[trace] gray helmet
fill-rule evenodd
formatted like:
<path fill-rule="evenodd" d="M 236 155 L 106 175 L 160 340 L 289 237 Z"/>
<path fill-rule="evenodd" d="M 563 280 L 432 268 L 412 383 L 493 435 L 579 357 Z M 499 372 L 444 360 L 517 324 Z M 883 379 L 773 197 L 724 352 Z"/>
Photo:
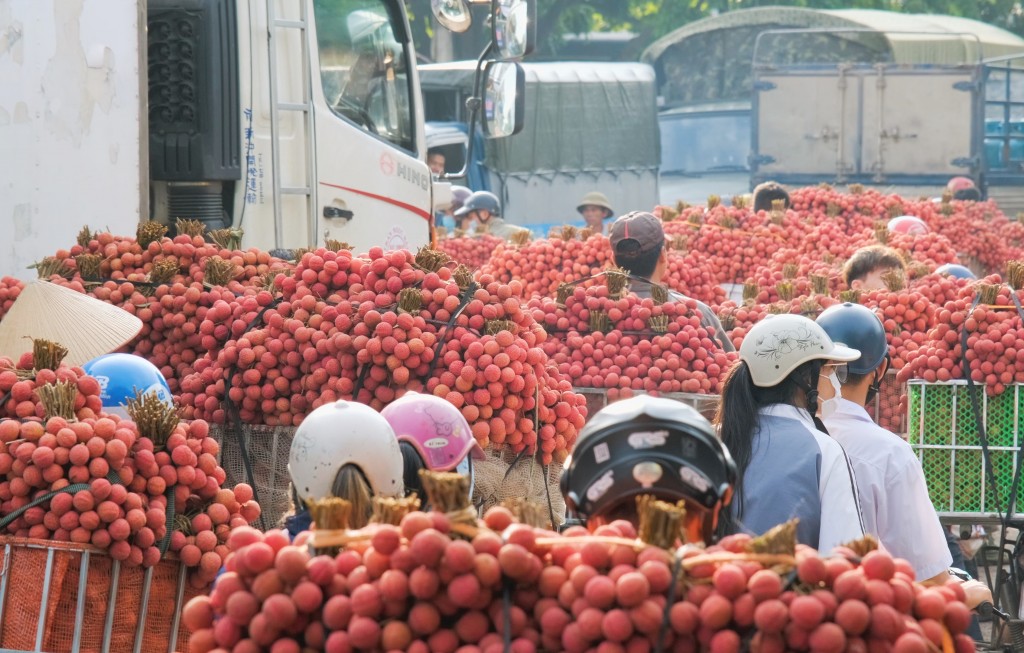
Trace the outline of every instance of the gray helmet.
<path fill-rule="evenodd" d="M 471 194 L 465 201 L 461 208 L 454 212 L 455 217 L 461 217 L 466 215 L 475 210 L 486 210 L 496 217 L 500 217 L 501 213 L 501 208 L 499 200 L 494 194 L 487 191 L 478 191 Z"/>
<path fill-rule="evenodd" d="M 453 185 L 451 189 L 452 201 L 450 208 L 452 211 L 456 211 L 462 207 L 467 199 L 472 195 L 472 191 L 467 187 L 459 185 Z"/>

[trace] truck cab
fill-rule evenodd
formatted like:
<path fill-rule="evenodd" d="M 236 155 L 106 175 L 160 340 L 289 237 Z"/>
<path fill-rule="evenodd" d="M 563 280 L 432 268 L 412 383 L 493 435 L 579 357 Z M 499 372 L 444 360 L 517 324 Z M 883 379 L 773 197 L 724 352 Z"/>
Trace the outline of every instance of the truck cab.
<path fill-rule="evenodd" d="M 374 246 L 414 249 L 432 241 L 434 211 L 450 202 L 450 180 L 433 178 L 427 165 L 427 132 L 406 2 L 399 0 L 87 0 L 75 3 L 52 0 L 14 3 L 0 15 L 0 32 L 12 45 L 12 56 L 0 58 L 0 144 L 9 155 L 0 164 L 0 213 L 13 219 L 0 221 L 0 275 L 28 276 L 27 265 L 70 245 L 83 225 L 131 236 L 141 221 L 158 220 L 173 230 L 178 219 L 200 220 L 209 230 L 232 229 L 244 234 L 242 246 L 286 251 L 319 246 L 331 238 L 362 252 Z M 483 0 L 490 5 L 490 41 L 473 74 L 509 69 L 532 47 L 533 29 L 529 0 Z M 503 107 L 521 125 L 521 85 L 484 85 L 480 107 Z M 468 0 L 439 0 L 431 5 L 439 24 L 457 33 L 471 28 Z"/>

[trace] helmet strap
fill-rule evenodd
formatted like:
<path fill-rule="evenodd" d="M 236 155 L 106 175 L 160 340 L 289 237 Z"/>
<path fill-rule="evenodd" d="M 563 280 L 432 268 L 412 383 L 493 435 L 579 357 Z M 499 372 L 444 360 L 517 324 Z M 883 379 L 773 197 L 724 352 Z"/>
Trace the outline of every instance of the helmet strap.
<path fill-rule="evenodd" d="M 818 402 L 818 392 L 817 388 L 809 385 L 804 388 L 807 398 L 807 409 L 817 429 L 822 432 L 827 434 L 828 432 L 821 419 L 817 416 Z"/>
<path fill-rule="evenodd" d="M 881 375 L 878 374 L 879 369 L 883 369 L 881 365 L 875 369 L 870 386 L 869 386 L 865 401 L 865 405 L 871 403 L 877 395 L 879 391 L 881 382 L 891 365 L 891 359 L 889 353 L 886 351 L 885 358 L 886 364 Z"/>

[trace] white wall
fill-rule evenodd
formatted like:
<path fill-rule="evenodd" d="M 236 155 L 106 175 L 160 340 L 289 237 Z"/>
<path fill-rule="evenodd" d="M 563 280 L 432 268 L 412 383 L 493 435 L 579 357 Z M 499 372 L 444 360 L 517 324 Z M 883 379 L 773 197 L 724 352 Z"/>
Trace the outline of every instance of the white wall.
<path fill-rule="evenodd" d="M 94 230 L 108 228 L 115 233 L 133 235 L 144 199 L 145 114 L 141 113 L 140 92 L 145 94 L 144 75 L 140 81 L 140 20 L 144 20 L 144 0 L 0 0 L 0 274 L 32 279 L 36 273 L 25 266 L 57 250 L 73 246 L 78 229 L 87 224 Z"/>

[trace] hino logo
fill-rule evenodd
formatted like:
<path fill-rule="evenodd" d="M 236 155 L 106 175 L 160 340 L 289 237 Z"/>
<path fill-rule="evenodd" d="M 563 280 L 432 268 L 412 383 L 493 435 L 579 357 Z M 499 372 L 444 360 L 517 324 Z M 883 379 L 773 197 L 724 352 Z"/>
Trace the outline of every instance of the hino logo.
<path fill-rule="evenodd" d="M 402 163 L 398 163 L 397 168 L 396 176 L 404 180 L 425 190 L 429 189 L 430 179 L 429 173 L 425 174 L 423 172 L 414 169 L 410 166 Z"/>

